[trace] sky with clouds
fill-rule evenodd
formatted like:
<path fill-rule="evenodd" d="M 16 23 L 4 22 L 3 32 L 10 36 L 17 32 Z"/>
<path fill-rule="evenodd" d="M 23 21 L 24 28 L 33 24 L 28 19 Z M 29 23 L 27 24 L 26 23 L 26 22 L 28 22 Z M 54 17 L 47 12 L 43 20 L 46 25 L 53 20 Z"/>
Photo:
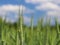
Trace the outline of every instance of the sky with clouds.
<path fill-rule="evenodd" d="M 34 16 L 34 21 L 33 21 L 35 25 L 37 21 L 39 18 L 44 17 L 45 20 L 46 20 L 45 18 L 49 18 L 52 17 L 51 22 L 53 22 L 54 19 L 53 19 L 54 17 L 59 17 L 57 18 L 60 23 L 60 0 L 0 0 L 0 15 L 4 20 L 5 16 L 6 16 L 7 19 L 7 21 L 11 21 L 12 22 L 16 21 L 18 17 L 19 7 L 20 7 L 20 13 L 22 12 L 23 9 L 23 14 L 24 16 L 23 17 L 24 17 L 24 22 L 25 24 L 29 24 L 31 16 L 33 15 Z M 6 15 L 7 15 L 7 16 Z"/>

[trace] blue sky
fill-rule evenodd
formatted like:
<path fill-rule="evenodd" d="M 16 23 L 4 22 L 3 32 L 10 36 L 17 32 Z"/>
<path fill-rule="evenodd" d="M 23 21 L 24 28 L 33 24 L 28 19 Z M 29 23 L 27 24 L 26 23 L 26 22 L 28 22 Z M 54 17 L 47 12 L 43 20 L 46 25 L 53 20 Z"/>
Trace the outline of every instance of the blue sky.
<path fill-rule="evenodd" d="M 7 15 L 7 21 L 9 21 L 9 20 L 13 22 L 16 21 L 17 17 L 18 19 L 18 13 L 19 7 L 20 5 L 20 10 L 22 13 L 22 8 L 23 6 L 23 11 L 24 19 L 24 23 L 28 25 L 30 23 L 30 19 L 32 15 L 33 12 L 34 19 L 33 23 L 34 21 L 34 26 L 36 24 L 38 19 L 42 17 L 46 20 L 45 21 L 47 20 L 44 18 L 48 18 L 52 17 L 51 21 L 52 21 L 53 24 L 54 19 L 52 18 L 57 17 L 58 17 L 58 21 L 60 22 L 59 18 L 60 20 L 60 0 L 0 0 L 0 15 L 4 20 L 4 16 Z"/>

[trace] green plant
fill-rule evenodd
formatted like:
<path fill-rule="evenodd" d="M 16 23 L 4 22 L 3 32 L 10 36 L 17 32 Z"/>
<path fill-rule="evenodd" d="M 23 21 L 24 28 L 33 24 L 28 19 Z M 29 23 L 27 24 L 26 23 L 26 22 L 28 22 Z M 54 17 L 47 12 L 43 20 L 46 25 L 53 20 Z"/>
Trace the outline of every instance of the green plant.
<path fill-rule="evenodd" d="M 44 20 L 42 19 L 44 18 L 39 19 L 36 26 L 33 25 L 33 15 L 31 18 L 31 26 L 29 27 L 25 25 L 24 24 L 23 19 L 23 15 L 21 15 L 20 14 L 19 19 L 15 24 L 8 23 L 7 24 L 5 20 L 3 21 L 0 17 L 0 45 L 60 45 L 60 31 L 59 33 L 60 29 L 60 25 L 55 17 L 55 24 L 57 25 L 51 26 L 50 23 L 50 19 L 48 20 L 46 20 L 46 25 L 43 25 Z M 16 26 L 17 24 L 17 28 Z"/>

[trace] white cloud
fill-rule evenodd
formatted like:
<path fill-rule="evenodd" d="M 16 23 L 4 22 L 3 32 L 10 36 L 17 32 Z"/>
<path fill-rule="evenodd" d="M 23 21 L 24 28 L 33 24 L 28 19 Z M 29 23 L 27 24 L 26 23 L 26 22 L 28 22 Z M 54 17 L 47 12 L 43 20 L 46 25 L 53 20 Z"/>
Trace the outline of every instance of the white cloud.
<path fill-rule="evenodd" d="M 59 10 L 60 8 L 58 5 L 50 2 L 46 3 L 44 3 L 38 6 L 36 6 L 36 9 L 39 10 Z"/>
<path fill-rule="evenodd" d="M 55 16 L 60 16 L 60 6 L 54 3 L 49 2 L 47 3 L 43 3 L 42 5 L 36 6 L 36 9 L 39 10 L 47 11 L 46 14 L 48 16 L 52 16 L 57 17 Z"/>
<path fill-rule="evenodd" d="M 60 0 L 25 0 L 26 3 L 30 3 L 34 4 L 41 3 L 52 2 L 59 4 L 60 4 Z"/>
<path fill-rule="evenodd" d="M 53 18 L 57 18 L 57 20 L 60 24 L 60 11 L 47 11 L 46 17 L 47 16 L 52 18 L 52 19 L 51 18 L 52 22 L 56 19 L 53 19 Z"/>
<path fill-rule="evenodd" d="M 47 14 L 49 16 L 56 16 L 54 17 L 60 16 L 60 11 L 48 11 Z"/>
<path fill-rule="evenodd" d="M 39 3 L 39 5 L 36 5 L 35 9 L 38 10 L 48 11 L 47 12 L 46 11 L 47 15 L 55 16 L 59 15 L 58 16 L 60 15 L 60 6 L 58 5 L 60 3 L 60 0 L 24 0 L 28 3 L 32 3 L 36 4 Z M 55 3 L 59 3 L 57 4 Z"/>
<path fill-rule="evenodd" d="M 23 14 L 27 13 L 31 13 L 34 12 L 34 11 L 28 8 L 23 5 L 13 5 L 7 4 L 9 5 L 4 5 L 0 6 L 0 16 L 4 19 L 6 15 L 9 15 L 12 13 L 16 13 L 14 14 L 16 19 L 17 18 L 18 18 L 19 9 L 20 9 L 20 12 L 21 14 L 23 9 Z M 29 22 L 30 19 L 28 17 L 24 17 L 24 21 L 27 22 Z M 16 20 L 10 19 L 8 17 L 7 21 L 7 23 L 9 19 L 12 23 L 13 22 Z M 19 7 L 20 7 L 21 8 L 19 8 Z M 10 14 L 8 14 L 8 13 L 9 13 Z"/>
<path fill-rule="evenodd" d="M 20 9 L 20 12 L 22 12 L 23 11 L 25 13 L 26 10 L 28 10 L 28 9 L 26 9 L 26 7 L 22 5 L 19 6 L 19 5 L 10 5 L 10 4 L 9 5 L 2 5 L 2 6 L 0 6 L 0 12 L 2 11 L 2 12 L 5 12 L 5 13 L 9 11 L 18 13 L 19 12 L 19 9 Z M 20 7 L 20 8 L 19 8 Z"/>
<path fill-rule="evenodd" d="M 20 9 L 20 12 L 22 12 L 22 9 L 24 13 L 27 13 L 32 11 L 33 10 L 29 9 L 26 7 L 22 5 L 13 5 L 7 4 L 9 5 L 4 5 L 0 6 L 0 12 L 5 12 L 9 11 L 16 12 L 16 14 L 19 10 Z M 19 8 L 19 7 L 20 7 L 20 8 Z"/>
<path fill-rule="evenodd" d="M 48 17 L 48 18 L 52 17 L 51 20 L 51 22 L 54 22 L 54 19 L 52 18 L 57 17 L 57 18 L 60 23 L 60 6 L 57 4 L 60 4 L 60 0 L 25 0 L 26 3 L 37 4 L 39 5 L 36 5 L 35 9 L 37 10 L 41 10 L 46 11 L 46 15 L 44 15 Z M 46 19 L 45 20 L 46 22 Z"/>
<path fill-rule="evenodd" d="M 30 3 L 34 4 L 41 3 L 51 1 L 53 0 L 25 0 L 26 3 Z"/>
<path fill-rule="evenodd" d="M 26 23 L 30 23 L 30 18 L 26 16 L 24 16 L 24 22 Z"/>
<path fill-rule="evenodd" d="M 4 5 L 0 6 L 1 11 L 2 10 L 9 11 L 13 11 L 18 10 L 18 6 L 16 5 Z M 14 7 L 15 7 L 15 8 L 14 9 Z"/>
<path fill-rule="evenodd" d="M 57 4 L 49 2 L 45 3 L 41 3 L 43 4 L 36 6 L 35 10 L 36 9 L 37 10 L 41 10 L 46 11 L 46 15 L 48 16 L 52 16 L 56 17 L 60 16 L 60 6 Z"/>
<path fill-rule="evenodd" d="M 40 10 L 47 11 L 47 15 L 56 16 L 58 15 L 59 17 L 60 11 L 60 6 L 57 4 L 55 3 L 60 3 L 60 0 L 24 0 L 28 3 L 32 3 L 36 4 L 39 3 L 39 5 L 36 5 L 35 9 L 38 10 Z"/>
<path fill-rule="evenodd" d="M 55 4 L 60 4 L 60 0 L 52 0 L 52 2 L 57 3 Z"/>
<path fill-rule="evenodd" d="M 39 3 L 39 5 L 36 5 L 35 9 L 38 10 L 48 11 L 46 13 L 46 15 L 53 16 L 59 16 L 60 14 L 60 6 L 58 5 L 60 2 L 60 0 L 24 0 L 28 3 L 36 4 Z"/>

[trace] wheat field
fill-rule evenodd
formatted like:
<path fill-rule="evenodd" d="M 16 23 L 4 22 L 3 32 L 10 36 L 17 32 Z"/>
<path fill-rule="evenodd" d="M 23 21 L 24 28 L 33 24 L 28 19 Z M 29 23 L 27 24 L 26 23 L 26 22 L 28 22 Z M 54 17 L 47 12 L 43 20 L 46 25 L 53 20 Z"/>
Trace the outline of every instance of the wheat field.
<path fill-rule="evenodd" d="M 43 26 L 43 19 L 38 20 L 37 24 L 35 27 L 33 24 L 33 16 L 31 19 L 31 23 L 30 27 L 24 25 L 23 18 L 23 16 L 21 15 L 18 21 L 15 23 L 14 24 L 6 23 L 4 19 L 4 22 L 0 17 L 0 45 L 60 45 L 60 31 L 59 33 L 60 29 L 60 26 L 58 22 L 57 21 L 56 19 L 55 24 L 56 25 L 52 26 L 50 24 L 50 20 L 45 23 L 47 24 Z"/>

